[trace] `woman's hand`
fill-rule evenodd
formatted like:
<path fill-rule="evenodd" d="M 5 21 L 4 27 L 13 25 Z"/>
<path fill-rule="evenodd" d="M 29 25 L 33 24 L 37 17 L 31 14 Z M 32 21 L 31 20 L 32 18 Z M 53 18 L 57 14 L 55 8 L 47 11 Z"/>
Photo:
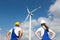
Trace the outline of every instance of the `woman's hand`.
<path fill-rule="evenodd" d="M 39 40 L 42 40 L 42 38 L 39 38 Z"/>
<path fill-rule="evenodd" d="M 49 39 L 52 40 L 54 39 Z"/>
<path fill-rule="evenodd" d="M 40 40 L 42 40 L 41 38 Z"/>

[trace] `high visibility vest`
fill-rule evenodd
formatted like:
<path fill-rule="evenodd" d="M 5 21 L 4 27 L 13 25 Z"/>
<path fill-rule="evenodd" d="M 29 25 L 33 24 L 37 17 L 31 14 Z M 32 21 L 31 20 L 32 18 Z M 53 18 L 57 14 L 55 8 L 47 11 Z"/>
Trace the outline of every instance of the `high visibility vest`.
<path fill-rule="evenodd" d="M 11 40 L 18 40 L 19 36 L 16 35 L 14 31 L 16 29 L 13 29 L 12 32 L 11 36 Z"/>
<path fill-rule="evenodd" d="M 50 40 L 47 30 L 43 28 L 44 30 L 44 35 L 42 36 L 42 40 Z"/>

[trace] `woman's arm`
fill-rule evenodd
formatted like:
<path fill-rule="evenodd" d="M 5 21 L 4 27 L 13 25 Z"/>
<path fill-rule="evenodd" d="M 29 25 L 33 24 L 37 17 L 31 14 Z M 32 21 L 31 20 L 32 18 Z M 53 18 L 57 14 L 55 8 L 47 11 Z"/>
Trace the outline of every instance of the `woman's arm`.
<path fill-rule="evenodd" d="M 35 33 L 39 40 L 43 39 L 42 38 L 38 36 L 38 33 L 41 31 L 36 31 Z"/>
<path fill-rule="evenodd" d="M 51 40 L 55 37 L 55 32 L 50 29 L 49 28 L 49 32 L 53 34 L 52 35 Z"/>

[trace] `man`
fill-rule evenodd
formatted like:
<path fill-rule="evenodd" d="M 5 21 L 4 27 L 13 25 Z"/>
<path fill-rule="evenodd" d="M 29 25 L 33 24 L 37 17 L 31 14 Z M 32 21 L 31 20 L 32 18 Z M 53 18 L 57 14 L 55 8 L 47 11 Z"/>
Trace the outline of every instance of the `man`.
<path fill-rule="evenodd" d="M 20 22 L 16 22 L 15 25 L 16 26 L 11 29 L 9 29 L 11 30 L 7 32 L 7 36 L 6 34 L 8 40 L 20 40 L 23 34 L 23 32 L 21 28 L 20 27 Z M 11 34 L 11 39 L 10 37 Z"/>

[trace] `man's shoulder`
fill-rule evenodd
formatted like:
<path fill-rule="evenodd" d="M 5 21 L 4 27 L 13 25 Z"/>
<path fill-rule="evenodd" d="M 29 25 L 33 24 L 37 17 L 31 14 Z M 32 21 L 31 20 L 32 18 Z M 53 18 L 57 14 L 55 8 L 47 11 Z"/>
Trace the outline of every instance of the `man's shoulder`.
<path fill-rule="evenodd" d="M 19 26 L 17 29 L 22 30 Z"/>

